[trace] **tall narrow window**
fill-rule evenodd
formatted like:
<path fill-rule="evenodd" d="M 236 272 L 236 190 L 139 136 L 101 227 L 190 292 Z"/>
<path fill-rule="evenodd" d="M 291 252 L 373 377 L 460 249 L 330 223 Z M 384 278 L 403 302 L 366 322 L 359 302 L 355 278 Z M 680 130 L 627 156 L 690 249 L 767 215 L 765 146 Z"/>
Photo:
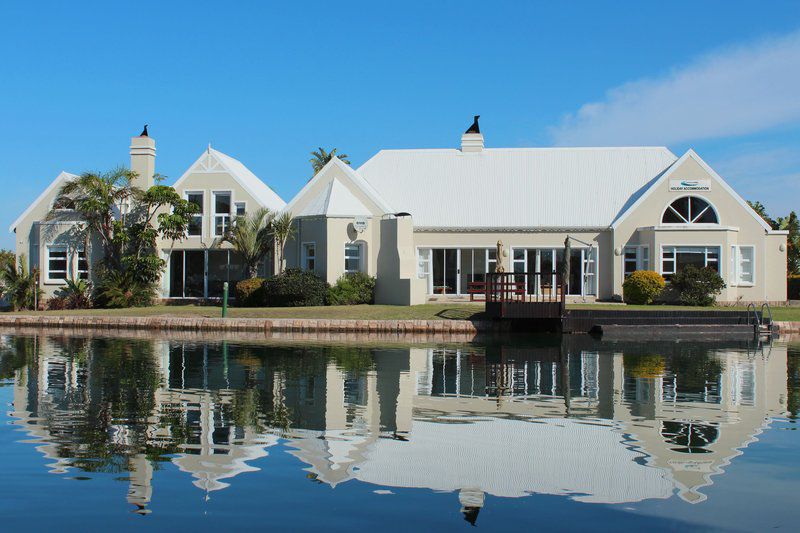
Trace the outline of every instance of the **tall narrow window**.
<path fill-rule="evenodd" d="M 431 272 L 431 249 L 418 249 L 418 265 L 417 272 L 418 278 L 427 279 Z"/>
<path fill-rule="evenodd" d="M 718 224 L 718 217 L 716 211 L 707 201 L 701 198 L 692 196 L 688 196 L 677 199 L 670 204 L 664 212 L 662 219 L 662 224 Z"/>
<path fill-rule="evenodd" d="M 204 207 L 204 196 L 202 192 L 190 192 L 185 195 L 188 202 L 194 205 L 197 211 L 191 218 L 189 222 L 188 231 L 188 236 L 202 236 L 203 213 Z"/>
<path fill-rule="evenodd" d="M 345 273 L 353 273 L 361 271 L 362 259 L 362 246 L 359 244 L 351 244 L 349 243 L 345 245 L 345 263 L 344 267 Z"/>
<path fill-rule="evenodd" d="M 311 271 L 315 271 L 315 243 L 303 243 L 302 248 L 302 254 L 301 263 L 303 269 Z"/>
<path fill-rule="evenodd" d="M 735 286 L 749 286 L 754 284 L 754 264 L 755 248 L 752 246 L 737 246 L 735 245 L 731 247 L 731 284 Z"/>
<path fill-rule="evenodd" d="M 88 258 L 87 253 L 85 248 L 82 247 L 77 250 L 77 277 L 84 280 L 88 279 L 89 275 L 89 271 Z"/>
<path fill-rule="evenodd" d="M 214 192 L 214 236 L 218 237 L 223 236 L 227 233 L 230 227 L 232 203 L 231 202 L 231 192 Z"/>
<path fill-rule="evenodd" d="M 67 280 L 67 267 L 68 265 L 67 246 L 50 246 L 48 249 L 48 261 L 47 280 Z"/>

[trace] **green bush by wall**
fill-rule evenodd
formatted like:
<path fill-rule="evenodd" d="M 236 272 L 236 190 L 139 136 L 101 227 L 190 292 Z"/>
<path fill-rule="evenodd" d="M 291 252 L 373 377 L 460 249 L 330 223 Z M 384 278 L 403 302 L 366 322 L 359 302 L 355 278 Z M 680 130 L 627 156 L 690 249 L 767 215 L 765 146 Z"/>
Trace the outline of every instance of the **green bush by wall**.
<path fill-rule="evenodd" d="M 623 284 L 623 298 L 626 304 L 643 305 L 650 304 L 663 292 L 665 285 L 665 280 L 661 275 L 653 271 L 635 271 L 627 278 Z"/>
<path fill-rule="evenodd" d="M 311 272 L 299 269 L 288 269 L 284 272 L 268 279 L 263 283 L 266 306 L 279 307 L 318 306 L 325 305 L 329 288 L 329 284 Z"/>
<path fill-rule="evenodd" d="M 716 300 L 716 296 L 725 288 L 726 284 L 719 274 L 714 270 L 708 267 L 698 268 L 690 265 L 685 267 L 680 271 L 673 275 L 671 280 L 671 284 L 678 293 L 680 302 L 686 305 L 697 306 L 710 306 L 714 304 Z"/>
<path fill-rule="evenodd" d="M 374 298 L 376 282 L 376 278 L 363 273 L 359 272 L 351 274 L 343 274 L 337 281 L 335 285 L 330 288 L 328 295 L 328 301 L 329 305 L 347 305 L 370 304 L 374 303 Z"/>
<path fill-rule="evenodd" d="M 266 305 L 266 298 L 264 290 L 265 279 L 261 278 L 252 278 L 239 281 L 235 286 L 235 290 L 236 306 L 241 307 L 258 307 Z"/>

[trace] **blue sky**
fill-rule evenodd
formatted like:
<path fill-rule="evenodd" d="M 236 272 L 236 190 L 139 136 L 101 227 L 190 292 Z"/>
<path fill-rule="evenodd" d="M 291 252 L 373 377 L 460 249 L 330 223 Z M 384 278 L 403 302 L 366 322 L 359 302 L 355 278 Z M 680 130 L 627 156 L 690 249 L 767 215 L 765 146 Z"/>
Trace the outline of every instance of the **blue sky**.
<path fill-rule="evenodd" d="M 14 246 L 7 227 L 60 171 L 105 170 L 128 162 L 129 138 L 146 122 L 158 144 L 157 170 L 174 182 L 208 144 L 239 159 L 288 201 L 309 178 L 309 152 L 318 146 L 340 148 L 357 167 L 381 148 L 456 147 L 473 114 L 480 114 L 487 147 L 574 145 L 668 145 L 676 154 L 692 146 L 746 198 L 762 200 L 774 217 L 800 207 L 800 1 L 738 2 L 728 0 L 696 2 L 417 2 L 390 3 L 368 2 L 144 2 L 8 2 L 3 5 L 4 30 L 0 35 L 0 181 L 5 192 L 0 199 L 0 247 Z"/>

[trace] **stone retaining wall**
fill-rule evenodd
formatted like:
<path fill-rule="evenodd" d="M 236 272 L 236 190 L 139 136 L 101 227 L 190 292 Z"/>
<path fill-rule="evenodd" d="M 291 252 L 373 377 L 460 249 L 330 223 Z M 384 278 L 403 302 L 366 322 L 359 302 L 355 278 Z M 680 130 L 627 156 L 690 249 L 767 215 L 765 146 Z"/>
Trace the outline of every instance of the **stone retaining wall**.
<path fill-rule="evenodd" d="M 446 320 L 345 320 L 309 319 L 214 318 L 157 316 L 147 317 L 61 316 L 14 315 L 0 316 L 0 326 L 35 328 L 71 328 L 113 330 L 206 331 L 294 332 L 369 333 L 392 333 L 473 334 L 504 331 L 508 330 L 508 324 L 486 321 Z"/>

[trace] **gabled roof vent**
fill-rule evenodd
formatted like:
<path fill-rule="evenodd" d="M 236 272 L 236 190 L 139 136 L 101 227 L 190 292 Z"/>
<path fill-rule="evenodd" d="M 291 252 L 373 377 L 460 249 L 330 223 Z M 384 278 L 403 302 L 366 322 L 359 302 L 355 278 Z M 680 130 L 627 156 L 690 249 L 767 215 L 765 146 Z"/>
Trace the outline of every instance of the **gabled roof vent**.
<path fill-rule="evenodd" d="M 479 122 L 480 115 L 475 115 L 473 123 L 462 136 L 461 141 L 461 152 L 479 152 L 483 150 L 484 146 L 484 140 L 483 135 L 480 133 Z"/>

